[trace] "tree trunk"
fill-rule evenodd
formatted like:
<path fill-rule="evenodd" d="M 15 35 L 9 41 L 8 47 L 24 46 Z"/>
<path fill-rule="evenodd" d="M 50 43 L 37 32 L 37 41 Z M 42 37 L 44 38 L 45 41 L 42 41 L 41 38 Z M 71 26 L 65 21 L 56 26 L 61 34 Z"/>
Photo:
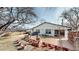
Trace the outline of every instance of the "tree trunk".
<path fill-rule="evenodd" d="M 78 29 L 76 29 L 76 37 L 74 39 L 76 40 L 74 41 L 75 49 L 76 51 L 78 47 L 76 46 L 79 45 L 75 43 L 77 42 L 76 39 L 78 36 Z"/>
<path fill-rule="evenodd" d="M 3 31 L 8 28 L 9 25 L 15 21 L 15 20 L 11 21 L 10 21 L 0 27 L 0 30 L 4 30 Z"/>

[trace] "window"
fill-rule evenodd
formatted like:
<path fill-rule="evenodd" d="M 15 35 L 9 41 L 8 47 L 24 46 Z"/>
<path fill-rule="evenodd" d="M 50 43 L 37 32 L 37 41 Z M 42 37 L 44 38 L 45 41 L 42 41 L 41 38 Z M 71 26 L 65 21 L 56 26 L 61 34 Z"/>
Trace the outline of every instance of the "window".
<path fill-rule="evenodd" d="M 54 36 L 59 36 L 59 30 L 54 30 Z"/>
<path fill-rule="evenodd" d="M 36 32 L 40 33 L 40 29 L 36 29 Z"/>
<path fill-rule="evenodd" d="M 54 35 L 56 36 L 60 36 L 58 35 L 63 36 L 65 35 L 65 31 L 63 30 L 55 30 Z"/>
<path fill-rule="evenodd" d="M 55 33 L 56 35 L 59 34 L 59 30 L 55 30 Z"/>
<path fill-rule="evenodd" d="M 46 34 L 51 34 L 51 29 L 46 29 Z"/>
<path fill-rule="evenodd" d="M 60 33 L 61 36 L 64 36 L 65 35 L 65 31 L 63 30 L 61 30 Z"/>

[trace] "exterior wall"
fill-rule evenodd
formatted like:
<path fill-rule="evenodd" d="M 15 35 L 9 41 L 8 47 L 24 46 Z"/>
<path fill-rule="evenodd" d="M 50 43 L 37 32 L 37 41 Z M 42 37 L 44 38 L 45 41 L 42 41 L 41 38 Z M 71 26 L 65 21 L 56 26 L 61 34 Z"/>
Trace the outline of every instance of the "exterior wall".
<path fill-rule="evenodd" d="M 51 29 L 51 34 L 48 35 L 53 36 L 54 36 L 54 30 L 58 30 L 61 29 L 59 30 L 66 30 L 66 31 L 65 31 L 66 33 L 65 33 L 65 37 L 67 37 L 67 34 L 66 36 L 67 32 L 66 32 L 67 31 L 67 27 L 66 29 L 66 27 L 59 26 L 57 25 L 47 24 L 49 23 L 45 23 L 33 29 L 32 32 L 34 32 L 38 29 L 40 29 L 40 34 L 46 34 L 45 31 L 47 29 Z"/>

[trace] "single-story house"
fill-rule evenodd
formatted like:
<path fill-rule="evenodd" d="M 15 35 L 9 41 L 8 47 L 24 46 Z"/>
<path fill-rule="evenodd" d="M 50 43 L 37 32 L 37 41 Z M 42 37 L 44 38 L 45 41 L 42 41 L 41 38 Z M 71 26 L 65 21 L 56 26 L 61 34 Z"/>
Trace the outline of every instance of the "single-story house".
<path fill-rule="evenodd" d="M 38 25 L 32 28 L 31 30 L 32 34 L 34 32 L 39 32 L 40 35 L 45 34 L 45 35 L 54 36 L 59 36 L 59 35 L 64 37 L 67 38 L 68 36 L 68 29 L 71 29 L 69 27 L 60 25 L 47 22 L 45 22 L 43 23 Z"/>

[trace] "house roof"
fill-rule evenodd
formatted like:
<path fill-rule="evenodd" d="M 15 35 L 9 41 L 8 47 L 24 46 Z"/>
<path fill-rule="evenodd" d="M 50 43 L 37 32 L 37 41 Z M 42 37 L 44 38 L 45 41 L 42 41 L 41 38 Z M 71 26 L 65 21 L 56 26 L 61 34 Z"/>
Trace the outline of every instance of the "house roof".
<path fill-rule="evenodd" d="M 44 22 L 30 29 L 33 29 L 40 26 L 45 23 L 53 25 L 65 27 L 69 28 L 71 27 L 65 26 L 64 26 L 57 24 L 52 23 L 48 22 Z"/>

